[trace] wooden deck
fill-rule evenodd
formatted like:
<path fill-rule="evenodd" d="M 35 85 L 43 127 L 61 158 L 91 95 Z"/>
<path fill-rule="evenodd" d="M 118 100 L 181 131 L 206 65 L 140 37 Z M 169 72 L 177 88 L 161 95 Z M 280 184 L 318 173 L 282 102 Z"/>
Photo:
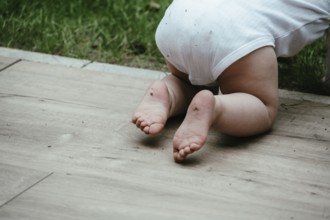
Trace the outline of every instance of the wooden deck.
<path fill-rule="evenodd" d="M 21 52 L 0 48 L 0 220 L 33 219 L 87 219 L 185 219 L 189 220 L 198 219 L 289 219 L 330 219 L 330 98 L 282 91 L 280 113 L 274 129 L 268 134 L 251 138 L 239 139 L 219 135 L 212 131 L 204 148 L 181 164 L 175 163 L 172 158 L 171 139 L 182 118 L 171 119 L 161 136 L 146 137 L 130 123 L 131 115 L 149 83 L 164 74 L 143 70 L 100 64 L 45 55 Z"/>

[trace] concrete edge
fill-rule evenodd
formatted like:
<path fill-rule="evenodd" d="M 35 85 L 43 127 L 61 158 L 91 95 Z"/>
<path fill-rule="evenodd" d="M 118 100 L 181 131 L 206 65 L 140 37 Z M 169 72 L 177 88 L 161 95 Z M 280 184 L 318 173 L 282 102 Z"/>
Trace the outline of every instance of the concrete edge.
<path fill-rule="evenodd" d="M 158 71 L 145 69 L 129 67 L 111 64 L 110 64 L 95 62 L 87 65 L 83 67 L 83 69 L 96 71 L 114 74 L 124 75 L 134 77 L 140 77 L 157 80 L 155 79 L 161 79 L 168 74 L 165 72 Z"/>
<path fill-rule="evenodd" d="M 55 55 L 46 54 L 40 53 L 21 50 L 8 48 L 0 47 L 0 56 L 19 59 L 36 62 L 43 63 L 59 65 L 70 67 L 80 68 L 90 63 L 91 61 L 72 58 L 63 57 Z"/>
<path fill-rule="evenodd" d="M 59 65 L 67 67 L 77 68 L 96 71 L 100 72 L 104 72 L 114 74 L 125 75 L 133 77 L 140 77 L 152 79 L 160 79 L 164 77 L 167 73 L 165 72 L 136 68 L 104 63 L 95 62 L 87 60 L 66 57 L 55 55 L 27 51 L 2 47 L 0 47 L 0 56 L 18 59 L 35 62 L 55 65 Z"/>
<path fill-rule="evenodd" d="M 160 79 L 166 75 L 166 72 L 157 71 L 145 69 L 122 66 L 118 65 L 95 62 L 79 59 L 47 54 L 35 52 L 25 51 L 23 50 L 0 47 L 0 56 L 19 59 L 35 62 L 49 64 L 60 65 L 68 67 L 80 68 L 83 69 L 109 73 L 114 74 L 125 75 L 135 77 L 140 77 L 152 79 Z M 320 103 L 326 104 L 330 105 L 330 96 L 323 96 L 306 93 L 291 91 L 280 89 L 279 92 L 280 97 L 292 99 L 297 100 L 302 100 Z"/>

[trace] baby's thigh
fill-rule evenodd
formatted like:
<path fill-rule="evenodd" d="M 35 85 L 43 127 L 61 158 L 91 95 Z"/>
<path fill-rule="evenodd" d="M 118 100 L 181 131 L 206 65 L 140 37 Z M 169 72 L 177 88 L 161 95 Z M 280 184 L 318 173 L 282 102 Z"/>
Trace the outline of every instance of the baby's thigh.
<path fill-rule="evenodd" d="M 265 47 L 254 51 L 233 64 L 222 73 L 218 79 L 221 90 L 224 94 L 239 93 L 243 93 L 251 95 L 259 99 L 267 108 L 272 119 L 276 117 L 278 106 L 278 75 L 276 54 L 273 48 L 269 47 Z"/>

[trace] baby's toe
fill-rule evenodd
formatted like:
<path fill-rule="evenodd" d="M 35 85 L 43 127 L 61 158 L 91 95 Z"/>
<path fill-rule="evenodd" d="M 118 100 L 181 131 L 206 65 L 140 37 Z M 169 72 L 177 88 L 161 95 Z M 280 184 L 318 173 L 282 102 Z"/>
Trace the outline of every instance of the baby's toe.
<path fill-rule="evenodd" d="M 190 145 L 190 150 L 193 152 L 198 150 L 202 147 L 201 146 L 200 144 L 196 144 L 194 143 Z"/>
<path fill-rule="evenodd" d="M 135 123 L 137 127 L 140 127 L 140 125 L 142 122 L 143 121 L 141 117 L 135 119 Z"/>
<path fill-rule="evenodd" d="M 185 158 L 187 154 L 186 155 L 185 149 L 181 149 L 179 152 L 180 157 L 184 159 Z"/>
<path fill-rule="evenodd" d="M 140 127 L 143 128 L 149 125 L 148 124 L 146 121 L 142 121 L 140 124 Z"/>
<path fill-rule="evenodd" d="M 189 154 L 193 153 L 192 152 L 190 147 L 186 147 L 182 150 L 184 151 L 185 155 Z"/>
<path fill-rule="evenodd" d="M 145 127 L 140 129 L 146 134 L 149 134 L 150 132 L 150 127 L 148 126 Z"/>

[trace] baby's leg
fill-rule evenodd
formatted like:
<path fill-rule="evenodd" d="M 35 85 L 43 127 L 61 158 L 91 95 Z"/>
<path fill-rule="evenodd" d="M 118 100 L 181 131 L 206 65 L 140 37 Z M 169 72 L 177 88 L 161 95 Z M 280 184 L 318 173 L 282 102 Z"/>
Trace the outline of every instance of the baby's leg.
<path fill-rule="evenodd" d="M 136 110 L 132 118 L 132 122 L 146 134 L 156 134 L 160 133 L 164 126 L 167 120 L 169 113 L 170 106 L 170 102 L 169 93 L 166 84 L 162 81 L 155 81 L 147 90 L 142 101 Z"/>
<path fill-rule="evenodd" d="M 245 93 L 236 93 L 225 95 L 221 95 L 215 96 L 208 91 L 204 90 L 197 94 L 192 101 L 184 121 L 177 131 L 173 140 L 174 152 L 174 159 L 177 161 L 181 161 L 188 155 L 200 149 L 205 144 L 210 127 L 212 126 L 219 132 L 235 136 L 249 136 L 258 134 L 266 131 L 270 129 L 275 119 L 270 112 L 270 109 L 261 101 L 255 96 Z"/>
<path fill-rule="evenodd" d="M 219 132 L 235 136 L 246 136 L 255 135 L 269 130 L 275 121 L 278 103 L 277 88 L 277 65 L 275 53 L 272 48 L 264 48 L 250 54 L 245 58 L 237 62 L 226 70 L 219 79 L 219 83 L 225 95 L 219 95 L 215 96 L 211 93 L 207 91 L 201 91 L 194 97 L 188 109 L 187 114 L 182 124 L 177 131 L 173 139 L 174 157 L 175 161 L 181 161 L 188 155 L 200 149 L 206 141 L 210 127 L 214 126 Z"/>
<path fill-rule="evenodd" d="M 186 76 L 182 75 L 182 77 L 172 66 L 169 70 L 173 71 L 173 75 L 167 75 L 164 79 L 154 82 L 148 89 L 142 101 L 133 115 L 132 122 L 145 133 L 154 135 L 159 134 L 162 130 L 166 122 L 169 117 L 185 113 L 192 98 L 199 90 L 184 80 L 180 79 Z"/>
<path fill-rule="evenodd" d="M 198 150 L 205 144 L 207 137 L 209 129 L 212 125 L 215 117 L 215 100 L 214 96 L 209 90 L 203 90 L 196 94 L 189 106 L 185 119 L 176 132 L 173 139 L 173 146 L 174 160 L 179 161 L 183 160 L 187 155 L 192 153 Z"/>

